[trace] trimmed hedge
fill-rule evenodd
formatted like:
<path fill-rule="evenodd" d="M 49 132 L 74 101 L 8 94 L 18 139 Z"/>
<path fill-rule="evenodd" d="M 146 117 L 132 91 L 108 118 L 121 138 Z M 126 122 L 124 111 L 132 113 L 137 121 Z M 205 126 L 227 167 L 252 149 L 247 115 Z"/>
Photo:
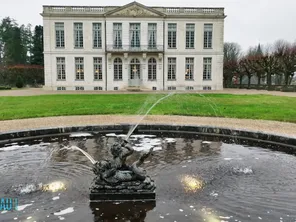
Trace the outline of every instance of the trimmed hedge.
<path fill-rule="evenodd" d="M 251 84 L 249 88 L 247 85 L 233 85 L 225 88 L 233 88 L 248 89 L 263 90 L 274 91 L 291 92 L 296 92 L 296 85 L 287 85 L 289 86 L 281 85 L 273 85 L 269 86 L 265 85 L 257 85 Z"/>
<path fill-rule="evenodd" d="M 285 92 L 296 92 L 296 86 L 286 86 L 282 87 L 282 90 L 280 91 Z"/>
<path fill-rule="evenodd" d="M 0 86 L 0 90 L 11 90 L 11 87 L 4 86 Z"/>
<path fill-rule="evenodd" d="M 33 86 L 44 85 L 44 68 L 43 66 L 35 65 L 16 65 L 12 66 L 0 67 L 0 81 L 3 85 L 7 85 L 12 87 L 16 86 L 17 81 L 18 83 L 18 78 L 22 78 L 23 85 Z"/>

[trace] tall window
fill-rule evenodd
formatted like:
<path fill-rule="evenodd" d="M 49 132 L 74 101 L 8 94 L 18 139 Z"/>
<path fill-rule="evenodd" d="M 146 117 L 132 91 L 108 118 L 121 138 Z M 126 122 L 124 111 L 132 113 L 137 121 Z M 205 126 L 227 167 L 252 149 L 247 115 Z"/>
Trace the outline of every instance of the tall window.
<path fill-rule="evenodd" d="M 116 48 L 122 48 L 122 23 L 113 23 L 113 47 Z"/>
<path fill-rule="evenodd" d="M 122 60 L 119 58 L 115 58 L 114 63 L 114 80 L 122 80 Z"/>
<path fill-rule="evenodd" d="M 94 80 L 102 80 L 103 76 L 102 78 L 102 58 L 100 57 L 95 57 L 93 58 L 94 72 Z"/>
<path fill-rule="evenodd" d="M 84 58 L 82 57 L 76 57 L 75 60 L 75 66 L 76 80 L 84 80 Z"/>
<path fill-rule="evenodd" d="M 66 80 L 66 73 L 65 69 L 66 71 L 65 62 L 65 57 L 58 57 L 56 58 L 57 72 L 57 79 L 60 80 Z"/>
<path fill-rule="evenodd" d="M 168 80 L 176 80 L 176 58 L 168 58 Z"/>
<path fill-rule="evenodd" d="M 59 48 L 64 48 L 65 46 L 65 38 L 64 27 L 64 23 L 55 23 L 55 27 L 56 39 L 56 47 Z"/>
<path fill-rule="evenodd" d="M 137 58 L 133 58 L 130 63 L 130 79 L 140 79 L 140 62 Z"/>
<path fill-rule="evenodd" d="M 185 61 L 185 67 L 186 65 L 185 69 L 186 67 L 185 79 L 192 80 L 194 77 L 194 58 L 186 58 Z"/>
<path fill-rule="evenodd" d="M 213 24 L 204 24 L 204 47 L 205 49 L 210 48 L 212 48 L 212 44 L 213 32 Z"/>
<path fill-rule="evenodd" d="M 138 23 L 131 23 L 130 26 L 130 43 L 131 47 L 140 47 L 140 24 Z"/>
<path fill-rule="evenodd" d="M 75 48 L 83 48 L 83 23 L 74 23 L 74 34 Z"/>
<path fill-rule="evenodd" d="M 211 80 L 212 66 L 212 58 L 204 58 L 203 61 L 203 80 Z"/>
<path fill-rule="evenodd" d="M 149 23 L 148 26 L 148 48 L 151 49 L 156 48 L 156 44 L 157 30 L 157 24 L 155 23 Z"/>
<path fill-rule="evenodd" d="M 157 66 L 156 59 L 154 58 L 150 58 L 148 61 L 148 80 L 156 80 L 157 78 L 156 74 L 157 72 Z"/>
<path fill-rule="evenodd" d="M 102 42 L 101 27 L 101 23 L 93 23 L 93 47 L 96 48 L 101 48 L 102 46 Z"/>
<path fill-rule="evenodd" d="M 195 24 L 186 24 L 186 48 L 189 49 L 193 49 L 194 47 L 195 30 Z"/>
<path fill-rule="evenodd" d="M 168 48 L 176 48 L 177 36 L 177 24 L 175 23 L 169 23 L 168 26 Z"/>

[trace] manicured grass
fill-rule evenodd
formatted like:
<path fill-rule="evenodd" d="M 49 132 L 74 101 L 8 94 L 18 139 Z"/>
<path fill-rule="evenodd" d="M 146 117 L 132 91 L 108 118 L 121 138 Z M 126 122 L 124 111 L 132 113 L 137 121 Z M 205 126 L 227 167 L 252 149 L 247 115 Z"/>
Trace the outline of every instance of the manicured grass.
<path fill-rule="evenodd" d="M 51 95 L 23 97 L 0 97 L 0 120 L 28 118 L 52 116 L 107 114 L 111 114 L 132 115 L 145 113 L 155 101 L 166 95 L 164 94 L 127 94 L 123 95 L 115 94 L 105 94 L 103 95 Z M 272 120 L 292 122 L 296 122 L 296 98 L 264 95 L 241 95 L 219 94 L 206 94 L 202 95 L 196 94 L 175 94 L 170 97 L 162 101 L 151 110 L 150 114 L 200 116 L 225 117 L 235 118 L 256 119 Z"/>

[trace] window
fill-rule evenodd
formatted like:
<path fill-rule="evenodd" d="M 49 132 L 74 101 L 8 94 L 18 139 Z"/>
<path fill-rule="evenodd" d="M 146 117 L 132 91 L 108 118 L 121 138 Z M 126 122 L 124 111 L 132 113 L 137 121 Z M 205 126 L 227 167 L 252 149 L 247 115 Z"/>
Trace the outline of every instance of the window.
<path fill-rule="evenodd" d="M 177 24 L 175 23 L 169 23 L 168 26 L 168 48 L 176 48 L 177 34 Z"/>
<path fill-rule="evenodd" d="M 176 80 L 176 58 L 168 58 L 168 80 Z"/>
<path fill-rule="evenodd" d="M 204 85 L 203 90 L 211 90 L 211 86 L 205 86 Z"/>
<path fill-rule="evenodd" d="M 204 24 L 204 48 L 206 49 L 210 49 L 212 48 L 212 44 L 213 30 L 213 24 Z"/>
<path fill-rule="evenodd" d="M 119 58 L 115 58 L 114 63 L 114 80 L 122 80 L 122 60 Z"/>
<path fill-rule="evenodd" d="M 114 90 L 117 91 L 118 89 L 118 87 L 114 87 Z"/>
<path fill-rule="evenodd" d="M 156 74 L 157 72 L 157 66 L 156 59 L 154 58 L 150 58 L 148 61 L 148 80 L 156 80 L 157 78 Z"/>
<path fill-rule="evenodd" d="M 203 61 L 203 80 L 211 80 L 212 63 L 212 58 L 204 58 Z"/>
<path fill-rule="evenodd" d="M 74 34 L 75 48 L 83 48 L 83 23 L 74 23 Z"/>
<path fill-rule="evenodd" d="M 138 23 L 131 23 L 130 26 L 130 46 L 133 47 L 140 47 L 140 24 Z"/>
<path fill-rule="evenodd" d="M 185 71 L 186 69 L 185 75 L 185 79 L 188 80 L 193 80 L 194 78 L 194 58 L 185 58 Z"/>
<path fill-rule="evenodd" d="M 94 89 L 95 91 L 100 90 L 100 91 L 104 89 L 101 87 L 94 87 Z"/>
<path fill-rule="evenodd" d="M 102 58 L 100 57 L 95 57 L 93 58 L 94 72 L 94 80 L 100 80 L 104 79 L 102 77 Z"/>
<path fill-rule="evenodd" d="M 93 47 L 96 48 L 102 48 L 102 42 L 101 27 L 101 23 L 93 23 Z"/>
<path fill-rule="evenodd" d="M 130 63 L 130 79 L 140 79 L 140 70 L 141 72 L 140 66 L 140 62 L 137 58 L 133 58 Z"/>
<path fill-rule="evenodd" d="M 55 23 L 55 27 L 56 41 L 56 48 L 64 48 L 65 46 L 65 38 L 64 27 L 64 23 Z"/>
<path fill-rule="evenodd" d="M 122 48 L 122 24 L 120 23 L 113 23 L 113 47 L 116 48 Z"/>
<path fill-rule="evenodd" d="M 57 74 L 57 80 L 66 80 L 65 61 L 65 57 L 58 57 L 56 58 Z"/>
<path fill-rule="evenodd" d="M 157 90 L 157 87 L 152 87 L 152 90 L 155 90 L 153 91 Z"/>
<path fill-rule="evenodd" d="M 66 87 L 57 87 L 58 92 L 59 91 L 63 91 L 66 90 Z"/>
<path fill-rule="evenodd" d="M 193 49 L 194 47 L 195 30 L 195 24 L 186 24 L 186 49 Z"/>
<path fill-rule="evenodd" d="M 83 91 L 84 89 L 84 87 L 78 86 L 76 86 L 75 89 L 77 91 Z"/>
<path fill-rule="evenodd" d="M 75 66 L 76 80 L 84 80 L 84 58 L 80 57 L 76 57 L 75 60 Z"/>
<path fill-rule="evenodd" d="M 194 90 L 194 87 L 190 86 L 188 86 L 184 88 L 186 89 L 184 90 Z"/>
<path fill-rule="evenodd" d="M 169 85 L 168 90 L 176 90 L 176 87 L 174 86 L 170 86 Z"/>
<path fill-rule="evenodd" d="M 148 47 L 149 49 L 153 49 L 156 48 L 156 44 L 157 32 L 157 24 L 155 23 L 148 23 Z"/>

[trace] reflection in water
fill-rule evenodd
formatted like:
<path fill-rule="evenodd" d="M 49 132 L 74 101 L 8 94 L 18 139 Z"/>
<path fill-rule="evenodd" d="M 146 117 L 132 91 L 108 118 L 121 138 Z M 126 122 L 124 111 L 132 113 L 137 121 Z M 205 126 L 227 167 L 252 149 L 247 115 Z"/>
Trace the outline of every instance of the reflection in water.
<path fill-rule="evenodd" d="M 194 193 L 201 189 L 203 186 L 203 182 L 197 178 L 192 176 L 186 175 L 181 177 L 181 181 L 186 192 L 190 192 Z"/>
<path fill-rule="evenodd" d="M 144 222 L 146 217 L 147 212 L 148 212 L 154 209 L 156 205 L 156 201 L 150 201 L 148 202 L 123 202 L 119 203 L 111 202 L 91 202 L 90 205 L 91 210 L 94 216 L 94 222 L 106 222 L 121 221 L 140 222 Z"/>
<path fill-rule="evenodd" d="M 55 181 L 57 182 L 53 182 L 49 184 L 44 185 L 42 188 L 43 191 L 48 191 L 55 192 L 63 190 L 66 190 L 66 187 L 64 183 L 60 181 Z"/>

